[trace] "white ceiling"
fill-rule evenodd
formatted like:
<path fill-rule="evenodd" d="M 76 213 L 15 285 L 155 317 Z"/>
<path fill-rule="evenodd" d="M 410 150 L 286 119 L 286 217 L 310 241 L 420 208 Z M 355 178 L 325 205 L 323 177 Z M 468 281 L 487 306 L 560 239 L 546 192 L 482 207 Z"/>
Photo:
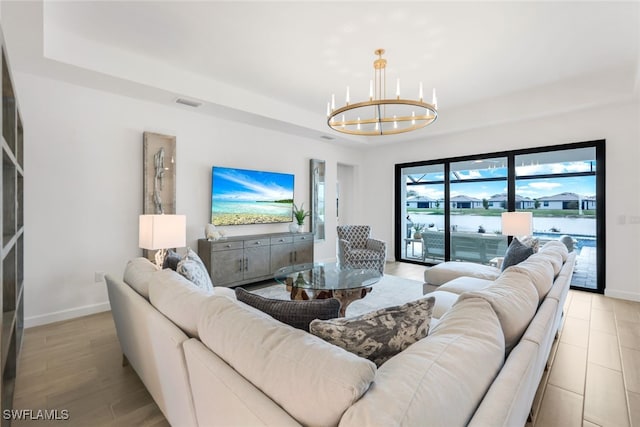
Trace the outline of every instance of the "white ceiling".
<path fill-rule="evenodd" d="M 585 107 L 593 104 L 619 102 L 638 96 L 640 75 L 640 2 L 434 2 L 224 1 L 187 2 L 183 1 L 15 2 L 3 0 L 1 17 L 14 69 L 75 82 L 79 84 L 169 104 L 179 95 L 205 102 L 199 111 L 317 138 L 322 135 L 336 137 L 338 141 L 381 143 L 400 139 L 423 138 L 440 133 Z M 426 129 L 399 137 L 346 138 L 326 128 L 325 107 L 333 92 L 342 101 L 346 86 L 350 86 L 352 102 L 367 97 L 375 48 L 386 48 L 388 86 L 395 88 L 395 78 L 400 78 L 403 97 L 416 98 L 420 81 L 426 88 L 437 87 L 440 119 Z M 550 94 L 548 99 L 537 97 L 544 89 Z"/>

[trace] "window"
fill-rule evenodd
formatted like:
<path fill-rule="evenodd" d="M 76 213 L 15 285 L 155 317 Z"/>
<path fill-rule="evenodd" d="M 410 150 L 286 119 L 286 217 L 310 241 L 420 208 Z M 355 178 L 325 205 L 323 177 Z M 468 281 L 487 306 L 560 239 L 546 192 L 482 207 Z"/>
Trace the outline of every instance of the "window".
<path fill-rule="evenodd" d="M 451 260 L 459 260 L 493 265 L 497 256 L 503 255 L 508 241 L 501 233 L 501 213 L 507 211 L 532 211 L 534 235 L 544 242 L 567 235 L 575 242 L 575 249 L 578 260 L 572 282 L 573 287 L 600 292 L 604 292 L 604 141 L 588 142 L 455 158 L 396 165 L 396 259 L 411 262 L 430 264 Z"/>

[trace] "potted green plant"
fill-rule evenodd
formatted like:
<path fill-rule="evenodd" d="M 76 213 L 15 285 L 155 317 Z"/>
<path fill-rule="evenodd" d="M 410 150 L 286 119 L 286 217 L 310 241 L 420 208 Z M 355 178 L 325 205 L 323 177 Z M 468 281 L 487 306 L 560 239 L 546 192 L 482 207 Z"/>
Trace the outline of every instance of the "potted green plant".
<path fill-rule="evenodd" d="M 421 232 L 425 229 L 424 224 L 421 224 L 417 223 L 413 225 L 414 232 L 413 237 L 415 239 L 420 239 L 421 237 Z"/>
<path fill-rule="evenodd" d="M 304 219 L 311 214 L 309 213 L 311 212 L 303 210 L 304 203 L 301 204 L 300 208 L 297 207 L 294 202 L 293 209 L 293 214 L 296 219 L 297 223 L 300 228 L 299 229 L 300 231 L 304 223 Z"/>

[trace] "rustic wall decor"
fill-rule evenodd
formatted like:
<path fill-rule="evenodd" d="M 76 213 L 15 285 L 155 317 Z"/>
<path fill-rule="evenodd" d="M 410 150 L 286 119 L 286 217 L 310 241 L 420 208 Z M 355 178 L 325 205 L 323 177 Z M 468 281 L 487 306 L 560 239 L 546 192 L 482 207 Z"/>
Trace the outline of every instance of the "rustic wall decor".
<path fill-rule="evenodd" d="M 176 214 L 176 137 L 149 132 L 144 132 L 143 137 L 143 214 Z M 153 259 L 155 251 L 144 250 L 144 256 Z"/>

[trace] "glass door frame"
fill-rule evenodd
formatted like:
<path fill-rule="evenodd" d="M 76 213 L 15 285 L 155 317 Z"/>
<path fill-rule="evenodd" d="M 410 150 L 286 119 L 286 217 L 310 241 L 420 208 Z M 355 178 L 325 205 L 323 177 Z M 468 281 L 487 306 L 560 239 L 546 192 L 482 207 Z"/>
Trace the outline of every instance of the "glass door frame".
<path fill-rule="evenodd" d="M 597 284 L 596 289 L 582 288 L 575 288 L 585 291 L 604 294 L 606 271 L 606 188 L 605 181 L 606 173 L 605 150 L 605 140 L 594 140 L 584 142 L 572 143 L 515 150 L 477 154 L 441 159 L 396 164 L 394 174 L 395 183 L 394 206 L 394 253 L 396 261 L 425 265 L 432 265 L 432 263 L 402 258 L 403 227 L 402 192 L 406 192 L 406 183 L 403 179 L 402 171 L 406 168 L 437 164 L 444 164 L 444 233 L 445 261 L 450 261 L 451 247 L 450 240 L 451 236 L 450 199 L 450 164 L 457 162 L 484 159 L 496 157 L 506 157 L 508 169 L 507 184 L 507 211 L 516 211 L 516 170 L 515 158 L 519 155 L 567 150 L 583 148 L 595 148 L 596 156 L 596 171 L 595 175 L 596 189 L 596 251 Z"/>

